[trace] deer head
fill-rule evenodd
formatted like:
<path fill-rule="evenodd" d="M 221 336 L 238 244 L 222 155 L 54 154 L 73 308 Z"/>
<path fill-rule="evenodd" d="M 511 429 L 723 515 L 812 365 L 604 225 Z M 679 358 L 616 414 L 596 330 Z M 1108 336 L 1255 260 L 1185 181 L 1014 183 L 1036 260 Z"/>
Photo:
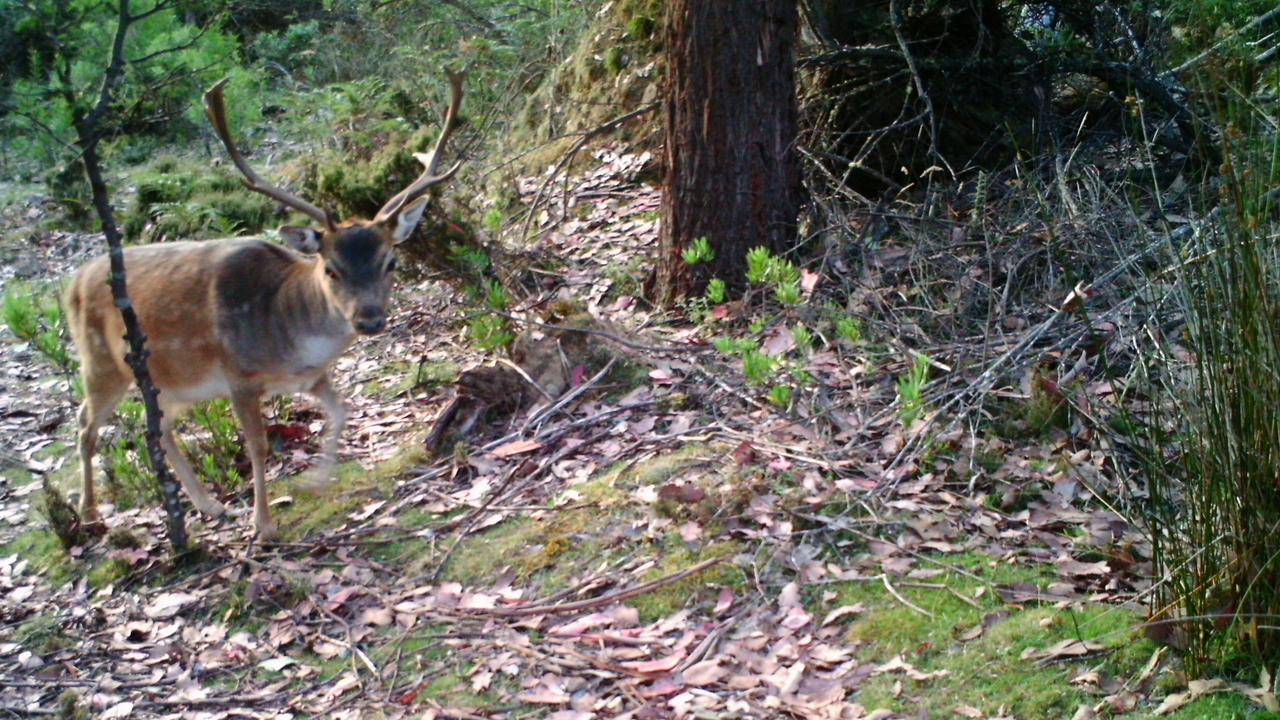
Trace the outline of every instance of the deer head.
<path fill-rule="evenodd" d="M 280 231 L 288 246 L 305 254 L 318 256 L 316 282 L 333 307 L 337 308 L 357 333 L 368 334 L 378 333 L 386 326 L 386 312 L 396 266 L 394 247 L 407 239 L 418 225 L 429 199 L 427 194 L 431 188 L 452 178 L 461 166 L 461 160 L 442 172 L 439 168 L 440 153 L 457 126 L 464 74 L 448 72 L 452 98 L 444 115 L 440 134 L 431 152 L 414 154 L 425 169 L 415 180 L 388 200 L 371 220 L 355 219 L 340 221 L 333 211 L 321 208 L 283 189 L 265 182 L 244 159 L 233 140 L 227 119 L 223 97 L 224 79 L 204 95 L 206 113 L 232 161 L 242 174 L 245 186 L 312 218 L 317 225 L 311 227 L 284 226 Z"/>

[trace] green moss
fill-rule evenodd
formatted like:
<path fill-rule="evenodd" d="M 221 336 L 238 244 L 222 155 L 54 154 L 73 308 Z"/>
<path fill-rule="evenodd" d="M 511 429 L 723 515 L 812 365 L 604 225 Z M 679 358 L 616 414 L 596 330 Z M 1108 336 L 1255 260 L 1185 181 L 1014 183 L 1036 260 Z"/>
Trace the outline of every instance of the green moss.
<path fill-rule="evenodd" d="M 663 484 L 694 467 L 706 464 L 716 458 L 722 451 L 699 444 L 687 444 L 674 452 L 656 457 L 637 464 L 623 463 L 614 469 L 617 474 L 616 485 L 629 489 Z"/>
<path fill-rule="evenodd" d="M 627 58 L 623 48 L 614 45 L 606 50 L 604 58 L 604 65 L 611 75 L 616 75 L 620 74 L 627 64 Z"/>
<path fill-rule="evenodd" d="M 100 589 L 116 583 L 127 576 L 131 569 L 131 565 L 123 560 L 109 559 L 92 567 L 87 574 L 87 581 L 92 588 Z"/>
<path fill-rule="evenodd" d="M 56 615 L 41 615 L 27 620 L 16 628 L 13 635 L 13 640 L 26 649 L 38 655 L 45 655 L 63 649 L 74 646 L 76 641 L 63 632 L 61 620 Z"/>
<path fill-rule="evenodd" d="M 947 675 L 929 680 L 919 692 L 896 693 L 895 686 L 902 676 L 880 675 L 864 685 L 856 700 L 869 708 L 884 708 L 909 716 L 950 716 L 958 706 L 969 705 L 992 715 L 1001 707 L 1015 717 L 1070 717 L 1081 703 L 1097 701 L 1068 681 L 1083 668 L 1096 668 L 1104 675 L 1127 676 L 1136 673 L 1156 647 L 1137 635 L 1140 618 L 1131 611 L 1107 605 L 1086 605 L 1064 609 L 1037 605 L 1021 609 L 1004 605 L 990 585 L 1019 582 L 1047 582 L 1044 569 L 1004 564 L 978 554 L 938 558 L 978 576 L 979 580 L 954 571 L 928 581 L 945 589 L 917 588 L 902 580 L 894 589 L 902 598 L 932 615 L 926 616 L 904 604 L 878 582 L 833 586 L 839 594 L 832 606 L 861 602 L 867 609 L 849 627 L 850 638 L 862 642 L 860 656 L 871 662 L 883 662 L 900 656 L 923 672 L 946 671 Z M 1029 649 L 1043 649 L 1068 638 L 1095 641 L 1108 648 L 1104 653 L 1079 662 L 1067 661 L 1041 666 L 1021 656 Z M 973 641 L 963 642 L 958 636 L 982 624 L 996 613 L 1007 613 L 1007 617 L 994 616 L 994 621 Z M 957 595 L 972 599 L 977 606 L 961 600 Z"/>
<path fill-rule="evenodd" d="M 244 188 L 232 171 L 225 169 L 210 172 L 204 163 L 168 156 L 159 159 L 134 173 L 132 178 L 138 190 L 122 218 L 127 239 L 148 241 L 221 237 L 237 234 L 261 232 L 271 221 L 276 207 L 269 199 Z"/>
<path fill-rule="evenodd" d="M 544 533 L 537 522 L 527 517 L 520 517 L 507 521 L 476 535 L 469 536 L 453 552 L 441 573 L 443 579 L 459 582 L 466 586 L 488 585 L 505 569 L 520 564 L 528 554 L 531 547 L 539 544 L 544 538 Z M 418 570 L 426 569 L 427 565 L 421 565 Z M 423 559 L 433 563 L 435 559 Z"/>
<path fill-rule="evenodd" d="M 46 530 L 31 530 L 18 536 L 0 547 L 0 555 L 17 555 L 29 561 L 32 568 L 43 575 L 54 585 L 62 585 L 76 578 L 78 574 L 76 564 L 66 553 L 54 534 Z"/>
<path fill-rule="evenodd" d="M 356 462 L 340 464 L 336 469 L 336 479 L 332 484 L 315 491 L 307 486 L 305 477 L 290 478 L 284 482 L 285 488 L 281 494 L 292 495 L 293 502 L 278 508 L 273 514 L 285 540 L 298 540 L 318 531 L 336 528 L 348 522 L 347 516 L 371 502 L 390 497 L 394 487 L 387 476 L 376 471 L 368 472 Z"/>
<path fill-rule="evenodd" d="M 748 579 L 744 571 L 727 561 L 702 572 L 633 599 L 629 602 L 639 612 L 641 623 L 649 623 L 673 614 L 693 603 L 714 601 L 720 589 L 729 588 L 740 594 L 746 590 Z M 672 575 L 704 561 L 716 558 L 730 558 L 742 551 L 739 543 L 727 541 L 712 544 L 696 549 L 689 546 L 677 534 L 671 533 L 665 544 L 668 549 L 657 566 L 646 574 L 644 581 L 651 581 Z"/>
<path fill-rule="evenodd" d="M 414 363 L 402 362 L 392 362 L 387 364 L 379 371 L 378 376 L 362 385 L 361 393 L 384 400 L 389 400 L 416 392 L 427 392 L 452 383 L 456 380 L 461 368 L 457 363 L 447 361 Z"/>
<path fill-rule="evenodd" d="M 426 538 L 409 536 L 405 538 L 384 542 L 370 547 L 369 554 L 380 562 L 394 566 L 402 566 L 408 564 L 412 559 L 424 557 L 429 553 L 432 545 Z M 418 509 L 411 509 L 400 513 L 396 517 L 396 532 L 400 532 L 421 529 L 442 521 L 439 514 Z"/>

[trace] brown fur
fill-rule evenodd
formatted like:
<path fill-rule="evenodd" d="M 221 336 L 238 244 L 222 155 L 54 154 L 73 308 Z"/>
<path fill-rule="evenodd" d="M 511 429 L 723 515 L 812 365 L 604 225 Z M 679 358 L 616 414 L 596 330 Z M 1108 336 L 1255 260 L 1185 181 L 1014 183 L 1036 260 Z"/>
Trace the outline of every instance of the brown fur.
<path fill-rule="evenodd" d="M 262 396 L 305 391 L 321 401 L 331 422 L 325 441 L 325 469 L 333 464 L 346 410 L 329 383 L 328 368 L 360 332 L 373 333 L 383 329 L 392 280 L 392 246 L 405 238 L 420 217 L 423 202 L 415 202 L 395 218 L 380 222 L 347 222 L 320 235 L 312 231 L 286 227 L 283 232 L 294 246 L 319 252 L 311 256 L 259 240 L 185 242 L 128 248 L 124 256 L 130 295 L 148 340 L 149 362 L 162 412 L 162 444 L 185 490 L 200 511 L 219 517 L 226 510 L 207 492 L 177 447 L 172 424 L 193 403 L 229 396 L 243 427 L 253 468 L 255 526 L 262 539 L 277 535 L 267 507 L 264 471 L 267 448 L 260 406 Z M 92 472 L 98 429 L 135 381 L 125 360 L 124 326 L 109 289 L 107 257 L 91 260 L 74 275 L 64 297 L 72 338 L 80 353 L 86 396 L 79 413 L 79 446 L 83 482 L 82 513 L 89 522 L 97 518 Z"/>

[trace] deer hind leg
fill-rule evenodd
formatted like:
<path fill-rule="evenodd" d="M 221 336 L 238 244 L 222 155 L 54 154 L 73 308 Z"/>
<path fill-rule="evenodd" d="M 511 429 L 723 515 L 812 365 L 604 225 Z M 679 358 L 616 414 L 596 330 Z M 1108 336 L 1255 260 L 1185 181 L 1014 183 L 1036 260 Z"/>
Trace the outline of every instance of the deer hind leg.
<path fill-rule="evenodd" d="M 93 461 L 99 436 L 99 428 L 111 415 L 130 385 L 129 379 L 114 372 L 97 374 L 86 372 L 84 377 L 86 396 L 78 411 L 79 431 L 77 441 L 82 477 L 82 491 L 80 501 L 80 513 L 84 523 L 95 523 L 100 522 L 95 493 Z"/>
<path fill-rule="evenodd" d="M 162 413 L 160 442 L 168 463 L 173 469 L 190 500 L 197 510 L 209 517 L 220 518 L 226 515 L 226 509 L 220 502 L 210 495 L 207 489 L 197 476 L 176 442 L 174 427 L 182 411 L 182 407 L 162 406 Z"/>
<path fill-rule="evenodd" d="M 265 478 L 265 467 L 268 447 L 261 407 L 261 394 L 255 389 L 233 391 L 232 402 L 246 439 L 246 449 L 251 460 L 254 490 L 254 519 L 256 534 L 260 541 L 267 542 L 278 539 L 278 530 L 276 524 L 270 518 Z"/>

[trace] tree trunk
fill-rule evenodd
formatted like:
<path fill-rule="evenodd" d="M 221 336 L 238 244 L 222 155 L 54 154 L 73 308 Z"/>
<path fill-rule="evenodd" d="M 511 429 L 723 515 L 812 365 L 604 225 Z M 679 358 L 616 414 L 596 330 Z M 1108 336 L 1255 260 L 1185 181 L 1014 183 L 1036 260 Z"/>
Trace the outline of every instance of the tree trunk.
<path fill-rule="evenodd" d="M 678 298 L 701 292 L 710 278 L 721 278 L 731 289 L 745 286 L 746 252 L 760 245 L 778 253 L 792 248 L 802 191 L 796 143 L 798 110 L 795 92 L 795 45 L 798 18 L 795 0 L 672 0 L 668 25 L 669 85 L 666 97 L 666 176 L 655 299 L 668 305 Z M 690 265 L 683 260 L 683 251 L 698 238 L 707 237 L 716 254 L 713 261 Z"/>
<path fill-rule="evenodd" d="M 96 149 L 96 139 L 82 146 L 82 162 L 91 187 L 94 205 L 100 220 L 108 246 L 110 267 L 110 284 L 113 298 L 122 315 L 126 330 L 125 336 L 130 349 L 124 358 L 132 370 L 143 398 L 146 418 L 146 447 L 162 493 L 163 504 L 166 512 L 170 544 L 176 553 L 183 553 L 189 548 L 184 519 L 184 510 L 179 491 L 179 484 L 172 474 L 166 461 L 164 451 L 160 444 L 162 414 L 158 405 L 158 391 L 151 377 L 147 361 L 146 337 L 128 294 L 123 253 L 123 238 L 114 220 L 108 191 L 102 176 Z"/>
<path fill-rule="evenodd" d="M 185 553 L 188 548 L 182 501 L 179 495 L 179 485 L 168 467 L 160 440 L 160 425 L 162 417 L 157 398 L 159 392 L 151 377 L 147 361 L 146 337 L 128 294 L 123 253 L 123 238 L 114 218 L 109 192 L 102 174 L 97 148 L 101 135 L 101 123 L 111 106 L 114 91 L 126 68 L 125 46 L 130 26 L 141 17 L 130 13 L 130 0 L 118 0 L 118 15 L 110 57 L 93 109 L 87 113 L 77 105 L 69 75 L 63 76 L 61 88 L 72 110 L 81 161 L 91 188 L 94 207 L 99 217 L 108 247 L 110 270 L 109 280 L 113 298 L 124 322 L 129 351 L 124 358 L 134 373 L 145 406 L 147 449 L 162 492 L 170 542 L 176 553 Z"/>

